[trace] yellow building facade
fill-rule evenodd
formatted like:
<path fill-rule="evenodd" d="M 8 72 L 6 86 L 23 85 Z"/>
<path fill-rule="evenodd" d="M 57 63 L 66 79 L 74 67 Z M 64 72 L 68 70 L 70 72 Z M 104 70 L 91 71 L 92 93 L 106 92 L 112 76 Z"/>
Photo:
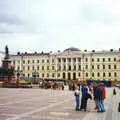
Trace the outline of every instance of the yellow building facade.
<path fill-rule="evenodd" d="M 85 51 L 81 51 L 77 48 L 72 47 L 67 49 L 62 52 L 58 51 L 57 53 L 51 53 L 53 52 L 47 53 L 23 53 L 19 53 L 16 55 L 11 55 L 12 65 L 14 66 L 17 76 L 17 72 L 19 72 L 22 76 L 30 78 L 34 77 L 34 74 L 37 78 L 44 79 L 59 79 L 74 80 L 72 79 L 85 80 L 89 79 L 96 80 L 110 80 L 114 81 L 115 80 L 120 81 L 120 52 L 119 50 L 113 51 L 114 50 L 108 51 L 95 51 L 89 52 Z"/>

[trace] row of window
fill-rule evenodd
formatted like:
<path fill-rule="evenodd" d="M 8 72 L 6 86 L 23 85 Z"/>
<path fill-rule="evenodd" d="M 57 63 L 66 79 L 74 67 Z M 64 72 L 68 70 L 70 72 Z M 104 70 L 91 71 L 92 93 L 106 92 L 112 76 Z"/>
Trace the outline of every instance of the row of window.
<path fill-rule="evenodd" d="M 58 57 L 57 62 L 61 63 L 62 62 L 72 62 L 70 61 L 77 62 L 75 61 L 81 62 L 81 58 L 59 58 Z M 117 58 L 90 58 L 90 61 L 94 62 L 95 61 L 99 62 L 102 61 L 103 62 L 108 61 L 109 62 L 114 61 L 115 63 L 116 59 Z M 23 60 L 23 64 L 27 63 L 28 64 L 33 63 L 37 62 L 35 63 L 40 63 L 40 62 L 40 60 L 35 60 L 37 61 L 33 60 L 26 60 L 28 61 Z M 41 62 L 43 63 L 47 62 L 45 63 L 48 63 L 51 61 L 49 59 L 45 60 L 42 60 Z M 89 59 L 87 58 L 85 58 L 85 62 L 88 62 Z M 17 63 L 20 64 L 20 60 L 17 60 Z M 52 62 L 54 63 L 55 62 L 53 58 Z M 13 64 L 15 64 L 15 61 L 13 61 Z"/>
<path fill-rule="evenodd" d="M 117 69 L 117 65 L 115 64 L 113 65 L 93 65 L 92 64 L 91 69 L 96 69 L 94 68 L 99 69 L 113 69 L 111 68 L 116 69 Z M 74 70 L 81 70 L 81 65 L 78 65 L 78 69 L 77 69 L 76 65 L 73 65 L 73 67 L 70 65 L 68 65 L 67 68 L 68 71 Z M 40 70 L 40 67 L 41 67 L 42 70 L 45 70 L 45 66 L 38 66 L 35 68 L 35 66 L 32 66 L 32 70 L 36 70 L 34 69 L 39 70 Z M 66 65 L 63 66 L 63 68 L 63 69 L 62 68 L 60 65 L 59 65 L 57 69 L 57 70 L 61 70 L 66 70 Z M 85 65 L 85 69 L 88 69 L 90 67 L 87 65 Z M 46 66 L 48 71 L 49 69 L 50 71 L 50 66 Z M 27 70 L 30 70 L 30 66 L 27 66 Z M 52 66 L 52 70 L 55 70 L 55 66 Z M 17 70 L 20 70 L 20 67 L 18 66 Z M 23 66 L 23 70 L 25 70 L 25 66 Z"/>
<path fill-rule="evenodd" d="M 96 75 L 98 76 L 96 77 L 108 77 L 106 76 L 110 77 L 113 75 L 109 72 L 110 73 L 99 73 L 99 71 Z M 117 73 L 115 71 L 113 74 L 114 77 L 117 77 Z M 52 76 L 53 78 L 56 77 L 54 72 L 53 74 L 52 72 Z M 47 72 L 46 77 L 50 77 L 50 74 L 48 73 Z M 84 74 L 86 75 L 84 76 L 89 77 L 89 74 L 87 73 Z M 92 73 L 92 77 L 95 77 L 95 73 Z M 42 73 L 42 77 L 45 77 L 45 75 L 46 74 Z M 58 72 L 57 77 L 60 77 L 60 73 L 59 74 Z M 79 78 L 81 75 L 81 73 L 78 73 Z M 28 74 L 28 77 L 30 77 L 30 74 Z M 38 75 L 35 77 L 39 77 L 39 73 Z M 24 74 L 23 76 L 25 76 Z M 32 74 L 32 76 L 33 76 L 33 75 Z"/>
<path fill-rule="evenodd" d="M 93 62 L 95 61 L 99 62 L 102 61 L 100 62 L 110 61 L 108 62 L 113 61 L 115 62 L 116 60 L 116 58 L 84 58 L 86 63 L 87 61 L 88 63 L 88 59 L 89 60 Z M 61 58 L 63 59 L 59 58 L 58 57 L 58 62 L 63 62 L 61 61 L 66 62 L 67 61 L 68 62 L 72 62 L 70 61 L 77 62 L 75 61 L 81 62 L 81 58 Z"/>

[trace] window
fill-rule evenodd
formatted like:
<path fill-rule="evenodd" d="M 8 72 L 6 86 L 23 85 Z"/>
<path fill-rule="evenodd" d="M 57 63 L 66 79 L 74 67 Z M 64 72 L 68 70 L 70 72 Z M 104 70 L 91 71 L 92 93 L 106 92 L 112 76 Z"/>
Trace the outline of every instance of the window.
<path fill-rule="evenodd" d="M 23 60 L 23 64 L 25 64 L 25 60 Z"/>
<path fill-rule="evenodd" d="M 92 77 L 94 77 L 94 73 L 92 73 Z"/>
<path fill-rule="evenodd" d="M 114 76 L 115 77 L 117 77 L 117 73 L 115 71 Z"/>
<path fill-rule="evenodd" d="M 28 72 L 30 68 L 29 67 L 28 65 Z"/>
<path fill-rule="evenodd" d="M 25 66 L 23 66 L 23 70 L 25 70 Z"/>
<path fill-rule="evenodd" d="M 57 77 L 60 77 L 60 73 L 59 74 L 58 72 Z"/>
<path fill-rule="evenodd" d="M 86 58 L 86 63 L 88 60 L 88 58 Z"/>
<path fill-rule="evenodd" d="M 97 65 L 97 69 L 100 69 L 100 65 Z"/>
<path fill-rule="evenodd" d="M 39 70 L 39 66 L 37 66 L 37 70 Z"/>
<path fill-rule="evenodd" d="M 86 65 L 86 69 L 88 69 L 88 65 Z"/>
<path fill-rule="evenodd" d="M 63 70 L 66 70 L 66 66 L 65 67 L 64 65 Z"/>
<path fill-rule="evenodd" d="M 92 65 L 92 69 L 94 69 L 94 65 Z"/>
<path fill-rule="evenodd" d="M 97 73 L 97 76 L 100 77 L 100 73 Z"/>
<path fill-rule="evenodd" d="M 44 63 L 44 60 L 42 60 L 42 63 Z"/>
<path fill-rule="evenodd" d="M 42 70 L 44 70 L 44 66 L 42 66 Z"/>
<path fill-rule="evenodd" d="M 32 60 L 32 63 L 34 63 L 34 60 Z"/>
<path fill-rule="evenodd" d="M 81 73 L 78 73 L 79 78 L 81 75 Z"/>
<path fill-rule="evenodd" d="M 78 70 L 81 70 L 81 65 L 79 65 Z"/>
<path fill-rule="evenodd" d="M 111 69 L 111 65 L 108 65 L 108 69 Z"/>
<path fill-rule="evenodd" d="M 76 58 L 73 58 L 73 62 L 76 62 Z"/>
<path fill-rule="evenodd" d="M 47 63 L 49 63 L 49 60 L 47 60 Z"/>
<path fill-rule="evenodd" d="M 39 60 L 37 60 L 37 63 L 39 63 Z"/>
<path fill-rule="evenodd" d="M 47 77 L 49 77 L 49 73 L 47 73 Z"/>
<path fill-rule="evenodd" d="M 13 61 L 14 66 L 15 65 L 15 61 Z"/>
<path fill-rule="evenodd" d="M 28 60 L 28 65 L 30 62 L 30 60 Z"/>
<path fill-rule="evenodd" d="M 17 70 L 20 70 L 20 67 L 18 65 Z"/>
<path fill-rule="evenodd" d="M 88 77 L 88 73 L 86 73 L 86 77 Z"/>
<path fill-rule="evenodd" d="M 105 77 L 105 71 L 103 74 L 103 77 Z"/>
<path fill-rule="evenodd" d="M 97 62 L 101 61 L 99 60 L 101 59 L 97 58 Z"/>
<path fill-rule="evenodd" d="M 71 58 L 68 58 L 68 62 L 71 62 Z"/>
<path fill-rule="evenodd" d="M 54 73 L 52 73 L 52 77 L 54 78 Z"/>
<path fill-rule="evenodd" d="M 58 62 L 61 62 L 61 60 L 62 59 L 58 58 Z"/>
<path fill-rule="evenodd" d="M 103 69 L 105 69 L 105 65 L 103 65 Z"/>
<path fill-rule="evenodd" d="M 114 67 L 115 70 L 117 68 L 115 64 Z"/>
<path fill-rule="evenodd" d="M 34 70 L 34 66 L 33 65 L 32 70 Z"/>
<path fill-rule="evenodd" d="M 61 70 L 61 66 L 60 67 L 59 65 L 58 70 Z"/>
<path fill-rule="evenodd" d="M 114 58 L 114 61 L 116 61 L 116 58 Z"/>
<path fill-rule="evenodd" d="M 54 59 L 52 59 L 52 63 L 54 63 Z"/>
<path fill-rule="evenodd" d="M 42 77 L 44 77 L 44 73 L 43 72 Z"/>
<path fill-rule="evenodd" d="M 54 66 L 52 66 L 52 70 L 54 70 Z"/>
<path fill-rule="evenodd" d="M 69 72 L 71 69 L 71 65 L 69 65 L 68 68 Z"/>
<path fill-rule="evenodd" d="M 109 57 L 108 59 L 109 63 L 111 60 Z"/>
<path fill-rule="evenodd" d="M 92 58 L 92 62 L 94 62 L 94 58 Z"/>
<path fill-rule="evenodd" d="M 108 76 L 111 77 L 111 73 L 109 73 Z"/>
<path fill-rule="evenodd" d="M 66 60 L 67 59 L 63 58 L 63 62 L 66 62 Z"/>
<path fill-rule="evenodd" d="M 49 66 L 47 66 L 47 70 L 49 70 Z"/>
<path fill-rule="evenodd" d="M 103 62 L 105 62 L 105 58 L 103 58 Z"/>
<path fill-rule="evenodd" d="M 78 62 L 81 62 L 81 58 L 78 58 Z"/>
<path fill-rule="evenodd" d="M 28 78 L 30 75 L 31 74 L 28 74 Z"/>
<path fill-rule="evenodd" d="M 76 66 L 75 64 L 73 70 L 76 70 Z"/>

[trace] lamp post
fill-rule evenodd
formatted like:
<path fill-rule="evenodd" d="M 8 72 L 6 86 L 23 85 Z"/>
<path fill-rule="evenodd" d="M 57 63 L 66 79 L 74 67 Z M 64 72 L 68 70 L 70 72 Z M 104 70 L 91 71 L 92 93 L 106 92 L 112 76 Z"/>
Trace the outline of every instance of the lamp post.
<path fill-rule="evenodd" d="M 17 81 L 16 81 L 18 88 L 19 86 L 20 72 L 18 71 L 17 71 Z"/>
<path fill-rule="evenodd" d="M 36 70 L 32 73 L 33 77 L 33 84 L 36 84 L 37 80 L 36 80 L 38 73 L 37 71 L 36 73 Z"/>

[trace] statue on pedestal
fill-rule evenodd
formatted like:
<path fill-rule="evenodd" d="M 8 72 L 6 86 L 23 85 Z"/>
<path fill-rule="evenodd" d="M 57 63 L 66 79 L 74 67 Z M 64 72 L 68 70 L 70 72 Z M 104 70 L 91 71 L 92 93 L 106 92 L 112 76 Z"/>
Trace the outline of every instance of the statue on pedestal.
<path fill-rule="evenodd" d="M 7 44 L 5 47 L 5 59 L 9 59 L 9 50 Z"/>

